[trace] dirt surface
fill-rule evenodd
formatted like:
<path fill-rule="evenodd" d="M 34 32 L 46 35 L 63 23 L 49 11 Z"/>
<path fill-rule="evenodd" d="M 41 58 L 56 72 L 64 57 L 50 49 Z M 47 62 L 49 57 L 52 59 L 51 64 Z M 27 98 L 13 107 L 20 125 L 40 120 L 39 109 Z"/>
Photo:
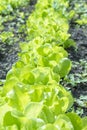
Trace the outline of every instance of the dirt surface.
<path fill-rule="evenodd" d="M 71 23 L 69 32 L 70 32 L 72 40 L 73 38 L 76 43 L 77 47 L 77 51 L 72 50 L 71 48 L 70 53 L 71 54 L 70 57 L 72 60 L 79 61 L 80 59 L 84 59 L 87 60 L 87 26 L 82 26 L 76 25 L 72 23 Z"/>
<path fill-rule="evenodd" d="M 86 25 L 82 26 L 72 23 L 71 22 L 69 33 L 70 31 L 71 37 L 74 41 L 75 41 L 77 46 L 77 50 L 76 50 L 73 48 L 69 48 L 68 50 L 69 54 L 69 58 L 70 58 L 73 64 L 72 70 L 71 70 L 70 74 L 74 75 L 74 82 L 76 82 L 79 78 L 79 82 L 74 85 L 74 86 L 70 84 L 68 84 L 69 87 L 71 91 L 74 98 L 75 98 L 75 102 L 74 105 L 75 111 L 79 111 L 78 114 L 80 114 L 82 116 L 86 116 L 87 114 L 87 104 L 85 105 L 84 106 L 83 102 L 87 103 L 87 31 L 87 26 Z M 86 98 L 84 98 L 82 101 L 81 96 L 83 97 L 86 97 Z M 82 82 L 81 80 L 82 78 Z"/>

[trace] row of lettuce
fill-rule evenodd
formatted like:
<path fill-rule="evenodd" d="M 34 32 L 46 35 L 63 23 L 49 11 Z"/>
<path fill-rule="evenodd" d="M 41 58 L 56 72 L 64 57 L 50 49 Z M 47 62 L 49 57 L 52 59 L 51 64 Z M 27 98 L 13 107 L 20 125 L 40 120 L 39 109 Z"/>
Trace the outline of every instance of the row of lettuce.
<path fill-rule="evenodd" d="M 68 32 L 69 26 L 68 21 L 71 17 L 72 12 L 68 13 L 67 9 L 69 5 L 67 0 L 43 0 L 38 0 L 35 9 L 27 21 L 27 31 L 28 35 L 29 43 L 21 43 L 20 45 L 21 49 L 21 53 L 19 55 L 19 60 L 14 64 L 12 68 L 8 73 L 6 77 L 6 81 L 4 85 L 0 90 L 0 130 L 87 130 L 87 117 L 81 118 L 73 112 L 68 112 L 73 104 L 73 98 L 70 92 L 67 92 L 60 84 L 60 79 L 66 76 L 69 72 L 71 68 L 71 62 L 68 58 L 68 54 L 63 47 L 67 47 L 70 41 Z"/>

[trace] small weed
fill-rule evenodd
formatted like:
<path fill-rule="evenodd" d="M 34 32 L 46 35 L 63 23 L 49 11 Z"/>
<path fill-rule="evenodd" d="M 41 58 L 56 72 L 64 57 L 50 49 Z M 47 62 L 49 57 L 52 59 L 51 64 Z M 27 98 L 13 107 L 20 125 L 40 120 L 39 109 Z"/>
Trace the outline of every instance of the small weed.
<path fill-rule="evenodd" d="M 70 85 L 73 87 L 76 87 L 78 84 L 83 83 L 87 83 L 87 62 L 85 60 L 81 59 L 79 62 L 75 62 L 74 60 L 72 67 L 71 73 L 67 76 L 65 77 L 64 81 L 65 83 L 66 81 L 65 86 Z M 79 68 L 79 69 L 78 70 L 78 68 Z"/>

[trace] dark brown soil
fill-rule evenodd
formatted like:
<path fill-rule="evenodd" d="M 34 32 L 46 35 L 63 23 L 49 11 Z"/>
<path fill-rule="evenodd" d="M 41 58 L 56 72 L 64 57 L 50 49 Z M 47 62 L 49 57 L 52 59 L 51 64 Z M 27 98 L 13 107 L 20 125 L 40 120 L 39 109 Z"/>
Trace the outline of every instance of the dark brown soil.
<path fill-rule="evenodd" d="M 80 61 L 85 61 L 86 66 L 87 64 L 87 27 L 86 25 L 82 26 L 80 26 L 76 24 L 71 23 L 69 32 L 71 33 L 71 38 L 75 40 L 73 41 L 75 41 L 77 46 L 77 50 L 76 50 L 73 48 L 69 48 L 68 50 L 69 54 L 69 58 L 71 59 L 73 63 L 77 62 L 79 63 L 75 66 L 77 67 L 72 67 L 72 69 L 70 73 L 71 74 L 75 75 L 78 74 L 82 74 L 84 73 L 84 65 L 81 65 Z M 73 87 L 71 84 L 70 87 L 71 91 L 75 99 L 77 100 L 79 99 L 80 101 L 80 96 L 87 96 L 87 80 L 86 81 L 78 83 Z M 87 106 L 83 106 L 79 105 L 76 101 L 74 104 L 75 111 L 76 110 L 80 109 L 80 111 L 82 110 L 83 112 L 81 116 L 86 116 L 87 114 Z M 87 74 L 87 68 L 85 71 L 86 71 L 85 73 Z M 86 102 L 87 104 L 87 100 L 86 98 Z M 74 79 L 77 80 L 77 78 Z M 87 75 L 86 76 L 87 79 Z"/>

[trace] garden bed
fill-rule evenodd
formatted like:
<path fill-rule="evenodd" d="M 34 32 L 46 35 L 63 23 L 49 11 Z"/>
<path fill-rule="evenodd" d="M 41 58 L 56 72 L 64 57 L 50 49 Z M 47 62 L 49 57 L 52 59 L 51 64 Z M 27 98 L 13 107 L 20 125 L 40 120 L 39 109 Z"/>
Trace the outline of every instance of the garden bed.
<path fill-rule="evenodd" d="M 20 52 L 19 43 L 23 42 L 25 41 L 26 43 L 26 21 L 28 17 L 34 9 L 34 5 L 36 1 L 31 2 L 29 3 L 30 4 L 25 7 L 24 6 L 19 8 L 15 10 L 14 11 L 13 13 L 9 14 L 6 16 L 7 15 L 2 16 L 4 20 L 2 24 L 1 32 L 0 34 L 4 33 L 5 31 L 7 34 L 8 35 L 8 32 L 12 32 L 13 36 L 11 37 L 9 37 L 9 35 L 4 41 L 0 40 L 0 79 L 5 79 L 6 77 L 7 72 L 10 70 L 14 62 L 15 63 L 18 59 L 18 52 Z"/>
<path fill-rule="evenodd" d="M 72 22 L 70 24 L 70 28 L 69 33 L 71 34 L 71 38 L 74 39 L 77 45 L 77 49 L 70 47 L 72 48 L 67 49 L 67 50 L 69 53 L 69 57 L 71 60 L 73 64 L 72 69 L 70 73 L 74 77 L 73 84 L 70 82 L 66 83 L 64 80 L 62 84 L 71 91 L 75 99 L 74 107 L 78 114 L 79 114 L 82 116 L 86 116 L 87 114 L 87 104 L 85 106 L 83 102 L 87 103 L 86 95 L 87 95 L 87 80 L 86 82 L 87 74 L 87 62 L 86 64 L 87 58 L 87 26 L 81 26 Z M 26 28 L 25 24 L 28 17 L 30 13 L 34 10 L 34 6 L 35 2 L 31 1 L 30 4 L 25 7 L 22 7 L 14 11 L 10 16 L 11 19 L 9 21 L 9 14 L 7 17 L 5 16 L 2 17 L 6 19 L 2 24 L 3 26 L 1 29 L 1 33 L 5 32 L 12 31 L 13 35 L 12 38 L 10 37 L 7 38 L 4 42 L 0 41 L 0 79 L 5 79 L 6 77 L 7 72 L 11 69 L 12 65 L 18 60 L 18 56 L 17 55 L 19 51 L 20 53 L 19 44 L 21 42 L 27 42 L 26 37 Z M 85 72 L 85 76 L 84 77 L 85 81 L 80 80 Z M 81 96 L 85 97 L 85 99 L 82 99 Z M 76 82 L 78 78 L 79 80 L 80 81 Z M 71 81 L 73 80 L 71 79 L 70 79 Z"/>

